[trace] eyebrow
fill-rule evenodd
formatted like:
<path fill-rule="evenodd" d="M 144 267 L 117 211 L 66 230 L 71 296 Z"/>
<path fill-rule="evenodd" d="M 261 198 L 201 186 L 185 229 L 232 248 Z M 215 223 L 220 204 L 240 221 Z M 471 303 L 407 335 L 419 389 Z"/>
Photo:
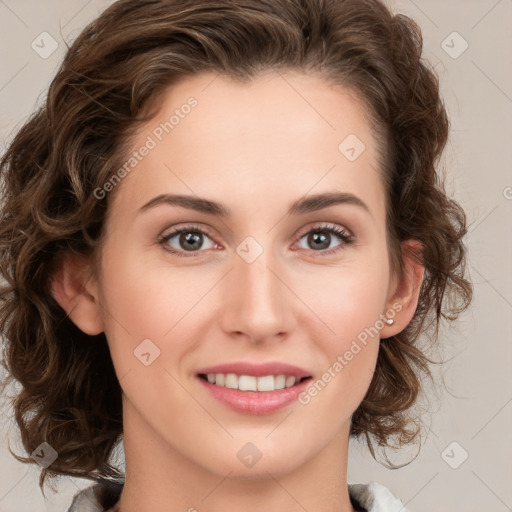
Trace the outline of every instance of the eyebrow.
<path fill-rule="evenodd" d="M 155 197 L 143 205 L 138 212 L 146 211 L 160 205 L 168 205 L 177 206 L 207 214 L 222 217 L 227 217 L 231 215 L 230 210 L 224 205 L 205 198 L 195 196 L 166 194 L 162 194 Z M 301 198 L 293 203 L 289 209 L 288 215 L 298 215 L 317 211 L 338 204 L 347 204 L 356 206 L 371 214 L 367 205 L 359 198 L 351 193 L 343 192 L 332 192 L 313 195 Z"/>

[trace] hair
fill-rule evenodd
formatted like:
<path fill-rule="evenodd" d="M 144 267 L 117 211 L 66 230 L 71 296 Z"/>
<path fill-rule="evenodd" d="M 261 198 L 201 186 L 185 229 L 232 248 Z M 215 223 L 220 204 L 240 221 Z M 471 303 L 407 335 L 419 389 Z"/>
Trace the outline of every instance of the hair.
<path fill-rule="evenodd" d="M 466 249 L 462 239 L 466 233 L 466 216 L 459 204 L 447 196 L 437 166 L 449 133 L 449 122 L 439 91 L 437 74 L 422 57 L 422 37 L 418 25 L 403 14 L 394 14 L 378 0 L 122 0 L 114 3 L 85 28 L 69 48 L 49 88 L 45 102 L 17 132 L 0 161 L 0 171 L 3 200 L 0 222 L 0 268 L 4 280 L 0 292 L 0 329 L 4 336 L 4 368 L 21 386 L 12 403 L 23 446 L 29 453 L 46 440 L 58 454 L 57 460 L 41 471 L 40 488 L 48 476 L 66 475 L 91 479 L 122 477 L 110 457 L 123 432 L 121 392 L 104 333 L 91 337 L 77 328 L 52 296 L 50 283 L 62 256 L 71 252 L 96 258 L 101 248 L 104 222 L 111 193 L 99 200 L 93 192 L 110 179 L 126 157 L 128 145 L 138 126 L 153 115 L 159 99 L 172 84 L 203 71 L 211 71 L 245 83 L 270 70 L 304 72 L 341 86 L 361 99 L 373 121 L 381 158 L 380 171 L 386 191 L 386 225 L 391 266 L 398 273 L 404 269 L 401 241 L 417 239 L 423 249 L 411 255 L 426 268 L 417 307 L 410 323 L 400 334 L 381 340 L 376 367 L 368 392 L 352 417 L 351 436 L 365 439 L 374 458 L 374 447 L 396 447 L 415 441 L 420 429 L 411 412 L 422 389 L 422 378 L 430 373 L 427 350 L 419 344 L 423 334 L 433 347 L 438 341 L 440 320 L 453 321 L 471 304 L 473 286 L 465 277 Z M 24 463 L 36 463 L 30 458 L 11 454 Z"/>

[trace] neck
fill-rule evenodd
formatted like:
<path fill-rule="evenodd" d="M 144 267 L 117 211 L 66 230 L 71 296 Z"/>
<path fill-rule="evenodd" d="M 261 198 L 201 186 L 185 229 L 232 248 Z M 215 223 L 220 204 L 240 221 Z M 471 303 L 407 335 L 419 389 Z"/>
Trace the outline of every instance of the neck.
<path fill-rule="evenodd" d="M 355 512 L 349 498 L 346 476 L 348 452 L 349 426 L 312 458 L 298 465 L 292 459 L 280 464 L 265 465 L 264 457 L 244 474 L 237 473 L 241 461 L 230 456 L 223 467 L 211 469 L 207 455 L 203 460 L 194 460 L 186 455 L 180 446 L 173 446 L 152 429 L 128 402 L 123 406 L 124 426 L 124 444 L 126 463 L 126 479 L 116 512 L 196 512 L 200 510 L 211 512 L 227 512 L 241 510 L 248 512 L 258 512 L 263 509 L 267 512 L 303 512 L 308 509 L 317 512 Z M 242 447 L 248 439 L 237 439 L 232 446 Z"/>

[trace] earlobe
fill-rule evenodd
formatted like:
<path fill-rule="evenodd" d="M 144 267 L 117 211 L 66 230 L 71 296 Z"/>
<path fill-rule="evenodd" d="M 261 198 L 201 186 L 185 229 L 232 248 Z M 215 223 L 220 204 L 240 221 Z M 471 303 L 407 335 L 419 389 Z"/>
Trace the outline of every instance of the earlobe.
<path fill-rule="evenodd" d="M 59 258 L 52 280 L 52 295 L 76 326 L 88 335 L 96 335 L 104 331 L 104 326 L 99 303 L 96 280 L 90 271 L 90 267 L 85 257 L 68 253 Z"/>
<path fill-rule="evenodd" d="M 402 242 L 402 252 L 404 267 L 402 275 L 395 277 L 394 284 L 391 295 L 388 299 L 386 307 L 388 312 L 392 312 L 394 322 L 390 325 L 385 325 L 381 332 L 381 338 L 387 338 L 397 334 L 406 328 L 413 317 L 417 307 L 425 270 L 424 266 L 421 261 L 422 244 L 417 240 L 410 239 Z M 388 313 L 387 317 L 392 318 Z"/>

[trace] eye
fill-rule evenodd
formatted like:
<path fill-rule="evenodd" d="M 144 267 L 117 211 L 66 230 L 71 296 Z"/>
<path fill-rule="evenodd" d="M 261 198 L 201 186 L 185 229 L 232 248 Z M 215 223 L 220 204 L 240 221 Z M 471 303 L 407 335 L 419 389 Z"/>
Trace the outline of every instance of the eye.
<path fill-rule="evenodd" d="M 201 252 L 200 249 L 211 249 L 219 246 L 211 239 L 207 231 L 195 225 L 190 225 L 179 229 L 175 229 L 159 238 L 158 243 L 164 247 L 164 249 L 180 257 L 190 257 L 185 253 L 196 253 Z M 322 256 L 331 254 L 342 250 L 344 246 L 349 245 L 354 243 L 355 237 L 346 230 L 335 225 L 322 225 L 309 230 L 301 235 L 299 241 L 307 237 L 306 242 L 312 245 L 314 252 L 320 252 Z M 331 243 L 333 239 L 332 235 L 342 242 L 333 248 L 331 248 Z M 210 240 L 210 247 L 204 247 L 204 243 L 205 237 Z"/>
<path fill-rule="evenodd" d="M 162 245 L 166 250 L 180 257 L 188 257 L 184 252 L 194 253 L 199 251 L 200 248 L 205 249 L 204 244 L 204 238 L 207 237 L 214 246 L 206 247 L 206 249 L 215 247 L 216 245 L 210 238 L 207 231 L 197 226 L 192 225 L 177 229 L 176 229 L 166 234 L 159 238 L 158 243 Z M 174 243 L 172 239 L 176 239 Z"/>
<path fill-rule="evenodd" d="M 355 239 L 354 236 L 344 229 L 334 225 L 322 225 L 309 230 L 300 237 L 299 242 L 306 237 L 306 243 L 310 244 L 314 248 L 314 252 L 320 252 L 322 256 L 335 253 L 343 249 L 343 246 L 353 244 Z M 332 234 L 342 242 L 334 248 L 330 248 L 333 237 Z"/>

